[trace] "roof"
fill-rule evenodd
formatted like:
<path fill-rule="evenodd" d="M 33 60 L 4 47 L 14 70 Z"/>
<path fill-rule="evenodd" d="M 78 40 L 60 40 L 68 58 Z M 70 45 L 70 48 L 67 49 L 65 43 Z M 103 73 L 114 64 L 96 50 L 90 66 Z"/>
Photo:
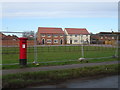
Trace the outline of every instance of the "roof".
<path fill-rule="evenodd" d="M 62 28 L 56 28 L 44 27 L 38 27 L 38 33 L 45 34 L 64 34 L 64 30 L 63 32 Z"/>
<path fill-rule="evenodd" d="M 13 36 L 7 35 L 9 36 L 6 36 L 2 39 L 5 40 L 14 40 L 14 39 L 18 40 L 18 37 L 14 35 Z"/>
<path fill-rule="evenodd" d="M 69 34 L 89 34 L 89 33 L 86 28 L 65 28 L 65 29 L 68 33 Z"/>
<path fill-rule="evenodd" d="M 6 35 L 0 32 L 0 39 L 2 36 L 2 38 L 6 37 Z"/>
<path fill-rule="evenodd" d="M 100 32 L 97 34 L 120 34 L 120 32 L 115 32 L 111 31 L 113 32 Z"/>
<path fill-rule="evenodd" d="M 92 36 L 91 34 L 91 38 L 94 39 L 99 39 L 101 37 L 97 34 L 93 34 Z"/>

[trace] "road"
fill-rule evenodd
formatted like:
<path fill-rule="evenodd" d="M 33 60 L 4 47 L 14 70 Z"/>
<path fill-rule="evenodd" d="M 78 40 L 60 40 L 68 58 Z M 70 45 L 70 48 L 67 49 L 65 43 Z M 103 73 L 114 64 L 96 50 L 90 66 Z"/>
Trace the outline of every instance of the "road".
<path fill-rule="evenodd" d="M 48 66 L 36 67 L 26 68 L 16 69 L 2 70 L 2 75 L 11 74 L 19 73 L 30 72 L 43 71 L 54 70 L 67 69 L 72 69 L 73 68 L 74 69 L 75 68 L 88 67 L 102 65 L 107 65 L 120 63 L 117 61 L 109 61 L 107 62 L 94 63 L 90 63 L 76 64 L 67 65 L 53 66 Z"/>

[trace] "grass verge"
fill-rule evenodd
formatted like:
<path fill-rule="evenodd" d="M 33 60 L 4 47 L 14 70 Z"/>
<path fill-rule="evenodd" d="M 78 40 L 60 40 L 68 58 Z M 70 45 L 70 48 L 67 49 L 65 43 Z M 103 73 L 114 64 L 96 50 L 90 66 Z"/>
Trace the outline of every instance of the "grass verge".
<path fill-rule="evenodd" d="M 118 74 L 118 71 L 120 71 L 120 69 L 118 69 L 119 64 L 115 64 L 111 65 L 104 65 L 91 67 L 87 67 L 74 69 L 67 69 L 61 70 L 47 71 L 31 72 L 27 72 L 23 73 L 15 74 L 4 75 L 2 78 L 3 81 L 2 85 L 3 83 L 3 88 L 24 88 L 30 86 L 42 85 L 47 84 L 54 84 L 65 81 L 65 80 L 77 78 L 87 77 L 91 77 L 99 75 L 113 75 Z"/>
<path fill-rule="evenodd" d="M 58 65 L 56 66 L 61 65 L 66 65 L 75 64 L 79 64 L 86 63 L 86 61 L 81 62 L 79 61 L 66 61 L 62 62 L 56 62 L 46 63 L 48 62 L 44 63 L 39 63 L 39 65 L 38 66 L 34 64 L 29 64 L 25 67 L 35 67 L 48 66 L 54 66 Z M 88 61 L 88 63 L 95 63 L 104 62 L 111 61 L 115 61 L 118 59 L 116 58 L 108 58 L 104 59 L 93 59 Z M 2 65 L 2 69 L 17 69 L 22 68 L 20 65 Z"/>

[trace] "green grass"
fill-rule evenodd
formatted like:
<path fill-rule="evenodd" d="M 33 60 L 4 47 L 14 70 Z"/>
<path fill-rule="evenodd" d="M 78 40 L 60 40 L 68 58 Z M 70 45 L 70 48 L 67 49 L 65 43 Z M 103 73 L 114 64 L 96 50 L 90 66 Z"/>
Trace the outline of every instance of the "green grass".
<path fill-rule="evenodd" d="M 37 61 L 40 62 L 45 62 L 47 63 L 40 63 L 40 66 L 44 66 L 57 65 L 74 64 L 77 64 L 81 62 L 75 61 L 71 61 L 71 62 L 67 60 L 78 60 L 78 58 L 82 57 L 81 50 L 82 47 L 80 46 L 50 46 L 52 47 L 47 46 L 45 47 L 37 47 Z M 111 56 L 115 54 L 115 48 L 111 47 L 106 47 L 90 46 L 84 46 L 84 52 L 85 58 L 93 58 L 106 57 Z M 3 47 L 2 50 L 3 48 L 2 54 L 3 52 L 2 57 L 2 63 L 5 64 L 19 63 L 19 48 L 17 47 Z M 28 52 L 27 55 L 28 58 L 27 59 L 28 62 L 33 62 L 34 60 L 34 48 L 32 47 L 28 47 L 27 52 Z M 88 61 L 91 62 L 96 62 L 111 61 L 118 60 L 115 58 L 112 58 L 108 59 L 95 59 Z M 3 69 L 7 69 L 20 68 L 20 66 L 18 65 L 6 65 L 1 67 L 3 67 Z M 46 62 L 48 61 L 63 61 L 65 62 L 60 62 L 48 63 Z M 35 65 L 31 64 L 30 64 L 26 67 L 35 67 Z"/>
<path fill-rule="evenodd" d="M 114 64 L 112 65 L 104 65 L 91 67 L 87 67 L 74 69 L 56 70 L 52 71 L 46 71 L 32 72 L 28 72 L 16 74 L 3 75 L 2 79 L 3 87 L 4 88 L 24 88 L 28 86 L 40 85 L 49 84 L 54 84 L 65 81 L 69 79 L 80 78 L 86 77 L 90 77 L 102 75 L 111 75 L 115 74 L 118 75 L 118 70 L 120 71 L 120 69 L 118 69 L 118 65 L 119 64 Z"/>
<path fill-rule="evenodd" d="M 40 62 L 55 61 L 61 61 L 76 60 L 81 57 L 82 57 L 81 50 L 81 46 L 54 46 L 52 47 L 37 47 L 37 61 Z M 102 47 L 88 46 L 84 46 L 84 52 L 85 58 L 93 58 L 104 57 L 111 56 L 115 54 L 115 48 L 106 47 Z M 19 48 L 7 47 L 8 48 L 3 48 L 2 61 L 3 64 L 15 63 L 19 63 Z M 28 48 L 28 54 L 27 52 L 28 62 L 33 62 L 34 60 L 34 48 L 32 47 L 30 48 Z"/>

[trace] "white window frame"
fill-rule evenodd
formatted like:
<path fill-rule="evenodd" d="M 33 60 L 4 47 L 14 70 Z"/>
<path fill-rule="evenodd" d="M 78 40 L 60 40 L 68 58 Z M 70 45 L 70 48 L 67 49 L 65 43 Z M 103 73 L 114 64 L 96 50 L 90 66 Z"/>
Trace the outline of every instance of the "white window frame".
<path fill-rule="evenodd" d="M 45 34 L 41 34 L 42 37 L 45 37 Z"/>
<path fill-rule="evenodd" d="M 12 39 L 15 41 L 16 41 L 16 39 Z"/>
<path fill-rule="evenodd" d="M 115 39 L 113 36 L 112 39 Z"/>
<path fill-rule="evenodd" d="M 59 39 L 54 39 L 54 43 L 57 43 L 58 43 L 58 40 Z M 55 42 L 55 40 L 57 41 L 57 42 Z"/>
<path fill-rule="evenodd" d="M 75 43 L 79 42 L 77 41 L 79 40 L 74 40 Z"/>
<path fill-rule="evenodd" d="M 109 37 L 105 36 L 105 40 L 106 39 Z"/>
<path fill-rule="evenodd" d="M 49 34 L 47 34 L 47 37 L 51 37 L 51 35 Z"/>
<path fill-rule="evenodd" d="M 47 38 L 47 43 L 53 43 L 52 42 L 52 40 L 50 39 L 48 39 Z M 49 42 L 48 41 L 48 40 L 51 41 Z"/>
<path fill-rule="evenodd" d="M 54 35 L 54 37 L 58 37 L 58 35 Z"/>
<path fill-rule="evenodd" d="M 76 37 L 79 35 L 75 34 L 75 38 Z"/>
<path fill-rule="evenodd" d="M 100 38 L 103 39 L 103 36 Z"/>
<path fill-rule="evenodd" d="M 63 37 L 62 33 L 60 36 L 61 37 Z"/>

